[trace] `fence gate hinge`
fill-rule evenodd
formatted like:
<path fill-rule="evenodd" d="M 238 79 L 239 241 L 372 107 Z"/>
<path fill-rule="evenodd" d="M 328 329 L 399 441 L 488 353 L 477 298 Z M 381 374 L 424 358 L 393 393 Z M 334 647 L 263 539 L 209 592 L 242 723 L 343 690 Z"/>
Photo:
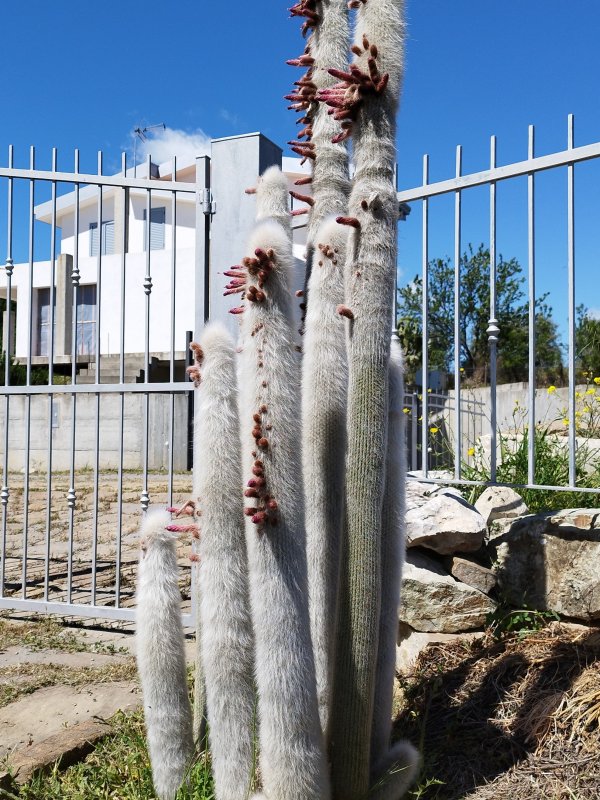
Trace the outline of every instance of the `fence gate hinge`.
<path fill-rule="evenodd" d="M 216 211 L 216 202 L 212 198 L 212 194 L 210 189 L 206 188 L 198 191 L 198 203 L 202 206 L 202 210 L 204 214 L 214 214 Z"/>

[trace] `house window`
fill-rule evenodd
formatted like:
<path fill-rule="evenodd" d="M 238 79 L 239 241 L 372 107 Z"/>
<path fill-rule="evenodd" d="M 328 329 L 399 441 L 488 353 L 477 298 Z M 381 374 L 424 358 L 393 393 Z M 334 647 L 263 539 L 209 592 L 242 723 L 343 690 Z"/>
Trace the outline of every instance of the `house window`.
<path fill-rule="evenodd" d="M 114 220 L 107 220 L 102 222 L 102 255 L 110 255 L 114 253 Z M 90 238 L 90 257 L 98 257 L 98 222 L 93 222 L 89 224 Z"/>
<path fill-rule="evenodd" d="M 165 207 L 155 207 L 150 209 L 150 250 L 160 250 L 165 248 Z M 143 213 L 144 225 L 144 243 L 143 248 L 145 252 L 147 248 L 147 211 L 145 208 Z"/>
<path fill-rule="evenodd" d="M 89 355 L 95 353 L 96 324 L 96 285 L 80 285 L 77 291 L 77 319 L 76 323 L 77 335 L 77 355 Z"/>
<path fill-rule="evenodd" d="M 48 356 L 50 344 L 50 287 L 37 289 L 37 354 L 41 356 Z M 56 312 L 56 294 L 54 292 L 54 308 Z M 55 312 L 54 317 L 54 325 L 56 322 L 56 314 Z"/>

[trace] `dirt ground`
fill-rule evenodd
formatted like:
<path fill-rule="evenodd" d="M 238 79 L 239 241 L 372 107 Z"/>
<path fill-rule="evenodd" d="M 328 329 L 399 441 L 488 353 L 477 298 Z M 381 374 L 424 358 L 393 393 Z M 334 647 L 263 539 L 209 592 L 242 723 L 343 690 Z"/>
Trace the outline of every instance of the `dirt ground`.
<path fill-rule="evenodd" d="M 119 582 L 120 606 L 131 606 L 134 600 L 136 567 L 138 558 L 138 531 L 142 514 L 140 500 L 143 487 L 143 475 L 137 471 L 124 473 L 120 508 L 117 472 L 103 472 L 99 474 L 97 495 L 93 471 L 84 471 L 77 474 L 75 483 L 76 499 L 73 513 L 68 504 L 69 475 L 62 473 L 54 474 L 49 488 L 46 474 L 30 474 L 29 487 L 26 546 L 23 534 L 25 518 L 25 488 L 23 474 L 10 476 L 11 491 L 7 508 L 6 544 L 5 596 L 23 597 L 23 574 L 25 574 L 26 599 L 41 600 L 46 592 L 45 557 L 50 553 L 47 599 L 52 602 L 68 600 L 69 557 L 72 542 L 72 578 L 71 603 L 92 603 L 94 558 L 96 563 L 95 605 L 114 605 L 117 588 L 116 573 L 117 553 L 120 559 Z M 148 491 L 152 507 L 181 503 L 188 498 L 191 486 L 191 473 L 180 473 L 173 476 L 172 498 L 170 494 L 167 475 L 154 473 L 148 476 Z M 181 589 L 185 598 L 189 597 L 190 569 L 183 569 Z M 181 564 L 188 565 L 190 546 L 184 540 L 180 548 Z"/>
<path fill-rule="evenodd" d="M 599 800 L 600 788 L 600 628 L 554 623 L 540 631 L 523 635 L 513 634 L 499 641 L 489 635 L 482 640 L 463 641 L 428 646 L 419 657 L 412 671 L 400 679 L 400 705 L 394 735 L 417 743 L 424 754 L 424 768 L 413 797 L 435 800 Z"/>

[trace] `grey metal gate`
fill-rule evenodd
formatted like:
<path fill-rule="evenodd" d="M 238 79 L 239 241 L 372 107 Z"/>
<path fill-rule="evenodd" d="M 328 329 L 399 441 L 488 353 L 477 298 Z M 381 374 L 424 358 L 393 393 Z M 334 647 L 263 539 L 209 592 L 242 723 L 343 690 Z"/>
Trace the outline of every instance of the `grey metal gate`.
<path fill-rule="evenodd" d="M 534 126 L 529 127 L 528 156 L 525 160 L 502 166 L 497 165 L 496 136 L 491 137 L 489 170 L 462 175 L 462 146 L 457 146 L 455 178 L 429 183 L 429 156 L 423 156 L 423 185 L 398 192 L 398 202 L 421 205 L 421 270 L 423 290 L 422 315 L 422 386 L 419 397 L 420 442 L 424 453 L 430 452 L 440 413 L 453 429 L 451 461 L 451 476 L 429 476 L 430 464 L 426 456 L 418 465 L 423 468 L 421 477 L 436 482 L 479 485 L 497 483 L 498 456 L 501 421 L 498 414 L 497 345 L 504 332 L 499 328 L 497 315 L 497 188 L 499 183 L 525 177 L 527 184 L 527 286 L 529 353 L 528 360 L 528 383 L 523 391 L 522 405 L 525 409 L 525 423 L 531 432 L 539 421 L 535 411 L 543 402 L 536 392 L 536 203 L 540 200 L 535 178 L 542 172 L 565 168 L 566 217 L 554 219 L 552 224 L 566 231 L 566 248 L 564 254 L 567 269 L 568 343 L 567 357 L 568 387 L 562 390 L 567 406 L 564 422 L 568 434 L 565 439 L 568 456 L 568 479 L 560 485 L 544 485 L 536 480 L 536 459 L 535 436 L 529 434 L 527 444 L 527 480 L 513 486 L 545 490 L 589 492 L 592 496 L 600 493 L 600 488 L 587 486 L 577 479 L 577 456 L 583 443 L 577 439 L 578 420 L 577 401 L 583 392 L 596 393 L 596 387 L 577 386 L 576 363 L 576 342 L 575 173 L 577 165 L 600 158 L 600 142 L 576 147 L 574 143 L 574 116 L 569 114 L 567 128 L 567 149 L 547 155 L 536 156 L 534 150 Z M 489 437 L 489 481 L 468 480 L 463 473 L 466 451 L 463 432 L 465 409 L 475 398 L 475 392 L 464 398 L 460 364 L 461 316 L 460 304 L 461 288 L 460 266 L 462 251 L 462 204 L 465 193 L 476 187 L 487 187 L 489 195 L 489 318 L 487 331 L 489 348 L 489 384 L 477 393 L 476 399 L 489 413 L 489 424 L 478 427 L 479 435 Z M 431 234 L 429 218 L 431 198 L 444 197 L 454 198 L 453 228 L 454 304 L 454 389 L 449 393 L 445 410 L 440 411 L 439 400 L 433 400 L 429 386 L 429 360 L 430 300 L 428 284 Z M 414 210 L 405 225 L 415 223 Z M 417 439 L 413 426 L 413 444 Z M 592 296 L 596 286 L 589 286 Z"/>
<path fill-rule="evenodd" d="M 136 532 L 141 514 L 152 503 L 170 505 L 190 492 L 187 456 L 189 382 L 185 375 L 187 331 L 198 330 L 205 318 L 208 242 L 211 208 L 208 157 L 186 164 L 128 166 L 123 155 L 119 174 L 104 175 L 102 153 L 98 154 L 97 173 L 81 173 L 79 153 L 75 153 L 73 171 L 58 171 L 58 151 L 53 150 L 50 170 L 37 169 L 35 149 L 31 148 L 26 166 L 15 167 L 15 151 L 10 147 L 7 167 L 0 167 L 0 179 L 6 184 L 6 264 L 0 275 L 0 295 L 4 295 L 3 346 L 4 353 L 0 445 L 2 464 L 0 560 L 0 608 L 127 620 L 133 619 L 134 575 L 137 553 Z M 182 550 L 182 583 L 189 586 L 191 568 L 186 550 Z M 193 608 L 184 607 L 184 624 L 193 625 Z"/>

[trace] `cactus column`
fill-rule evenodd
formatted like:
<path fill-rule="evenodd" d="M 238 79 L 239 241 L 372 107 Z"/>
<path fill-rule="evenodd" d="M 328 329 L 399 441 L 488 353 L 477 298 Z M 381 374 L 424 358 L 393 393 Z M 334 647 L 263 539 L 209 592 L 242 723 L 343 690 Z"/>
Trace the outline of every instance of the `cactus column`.
<path fill-rule="evenodd" d="M 348 448 L 346 482 L 347 537 L 341 581 L 340 610 L 333 711 L 332 766 L 333 797 L 343 800 L 364 800 L 370 790 L 371 768 L 370 753 L 381 604 L 381 538 L 388 422 L 388 367 L 396 268 L 397 202 L 393 180 L 395 156 L 395 122 L 401 74 L 403 45 L 403 0 L 366 0 L 358 10 L 354 51 L 356 57 L 348 72 L 332 69 L 340 83 L 319 95 L 331 107 L 344 112 L 346 129 L 353 134 L 355 173 L 348 215 L 338 221 L 351 227 L 346 273 L 347 306 L 342 311 L 350 320 L 348 412 Z"/>

